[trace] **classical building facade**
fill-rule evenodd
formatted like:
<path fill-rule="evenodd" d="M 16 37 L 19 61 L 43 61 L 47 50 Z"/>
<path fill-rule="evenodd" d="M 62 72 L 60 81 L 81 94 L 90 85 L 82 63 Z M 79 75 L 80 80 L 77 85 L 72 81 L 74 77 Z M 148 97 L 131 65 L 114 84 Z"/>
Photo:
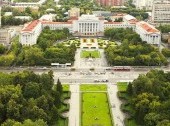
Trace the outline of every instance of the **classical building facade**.
<path fill-rule="evenodd" d="M 156 45 L 160 45 L 161 41 L 161 35 L 160 31 L 156 29 L 156 28 L 149 24 L 143 21 L 141 21 L 136 24 L 136 28 L 135 30 L 137 34 L 139 34 L 143 42 L 144 41 L 145 41 L 150 44 Z"/>
<path fill-rule="evenodd" d="M 170 0 L 155 0 L 153 4 L 152 13 L 152 21 L 153 23 L 164 24 L 170 23 Z"/>
<path fill-rule="evenodd" d="M 131 28 L 139 34 L 140 34 L 143 38 L 142 33 L 146 33 L 139 27 L 141 25 L 136 25 L 136 24 L 138 21 L 134 18 L 130 16 L 128 16 L 124 17 L 124 22 L 109 22 L 103 18 L 95 16 L 96 15 L 91 15 L 87 14 L 89 15 L 81 15 L 81 17 L 77 18 L 73 19 L 75 20 L 70 20 L 67 22 L 59 22 L 43 21 L 37 20 L 33 21 L 26 25 L 25 26 L 22 30 L 20 34 L 20 43 L 24 45 L 32 45 L 36 44 L 38 37 L 44 28 L 45 27 L 47 26 L 52 30 L 67 28 L 69 29 L 70 33 L 71 33 L 75 36 L 103 36 L 104 30 L 110 28 Z M 153 44 L 157 43 L 157 40 L 155 39 L 149 44 Z M 155 35 L 155 33 L 156 32 L 151 30 L 148 34 L 152 34 L 152 31 Z M 143 39 L 141 40 L 145 41 L 147 40 Z M 149 43 L 149 39 L 147 42 Z M 153 26 L 152 29 L 154 29 Z M 148 26 L 150 26 L 149 24 Z"/>

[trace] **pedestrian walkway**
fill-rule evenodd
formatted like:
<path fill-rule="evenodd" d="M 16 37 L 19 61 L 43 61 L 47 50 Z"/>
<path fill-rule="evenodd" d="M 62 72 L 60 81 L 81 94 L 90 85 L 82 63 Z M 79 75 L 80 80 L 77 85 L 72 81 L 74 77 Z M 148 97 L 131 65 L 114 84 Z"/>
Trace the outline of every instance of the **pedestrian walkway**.
<path fill-rule="evenodd" d="M 108 84 L 108 93 L 109 101 L 111 105 L 111 111 L 112 113 L 115 126 L 125 126 L 124 123 L 124 121 L 125 117 L 123 113 L 120 109 L 120 107 L 122 103 L 118 98 L 117 95 L 117 90 L 118 92 L 117 87 L 117 86 L 112 84 Z"/>
<path fill-rule="evenodd" d="M 70 103 L 69 119 L 69 126 L 79 126 L 80 121 L 79 123 L 79 120 L 80 114 L 79 110 L 80 112 L 80 108 L 79 104 L 80 106 L 79 100 L 80 102 L 79 88 L 79 84 L 73 84 L 75 85 L 70 85 L 71 96 Z"/>

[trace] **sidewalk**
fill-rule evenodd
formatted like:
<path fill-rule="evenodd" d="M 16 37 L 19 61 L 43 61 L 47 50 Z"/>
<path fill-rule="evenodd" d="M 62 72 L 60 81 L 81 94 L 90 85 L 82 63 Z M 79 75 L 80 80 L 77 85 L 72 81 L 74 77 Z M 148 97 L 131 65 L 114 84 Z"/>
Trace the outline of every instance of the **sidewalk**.
<path fill-rule="evenodd" d="M 79 85 L 77 84 L 74 85 L 70 85 L 71 96 L 70 105 L 69 117 L 69 121 L 68 125 L 69 124 L 68 126 L 79 126 L 80 122 L 79 120 L 80 114 L 79 116 L 80 112 L 79 113 L 80 109 L 79 104 L 80 106 L 79 102 L 80 98 L 79 95 L 80 97 L 79 92 Z"/>
<path fill-rule="evenodd" d="M 110 103 L 112 108 L 111 107 L 111 111 L 112 113 L 115 126 L 125 126 L 124 123 L 125 116 L 121 110 L 120 109 L 121 104 L 122 104 L 120 100 L 119 100 L 117 96 L 117 90 L 118 92 L 117 87 L 116 85 L 108 84 L 108 94 Z"/>

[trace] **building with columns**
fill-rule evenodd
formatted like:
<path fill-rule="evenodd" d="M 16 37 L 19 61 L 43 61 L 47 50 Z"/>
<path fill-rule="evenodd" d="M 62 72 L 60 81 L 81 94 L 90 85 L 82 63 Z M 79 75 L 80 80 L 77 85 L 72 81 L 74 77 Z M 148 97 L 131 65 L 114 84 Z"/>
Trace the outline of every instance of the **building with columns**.
<path fill-rule="evenodd" d="M 124 17 L 128 19 L 123 22 L 109 22 L 103 18 L 95 16 L 96 15 L 91 15 L 87 14 L 89 15 L 81 15 L 81 17 L 70 20 L 67 22 L 59 22 L 45 21 L 37 20 L 33 21 L 26 25 L 25 26 L 22 30 L 20 34 L 20 43 L 24 45 L 32 45 L 36 44 L 38 37 L 44 28 L 45 27 L 47 26 L 52 30 L 67 28 L 69 29 L 70 33 L 71 33 L 75 36 L 103 36 L 104 34 L 104 30 L 110 28 L 131 28 L 138 33 L 141 37 L 143 41 L 146 41 L 151 44 L 158 44 L 160 41 L 160 32 L 152 26 L 148 24 L 143 24 L 142 22 L 138 23 L 136 22 L 139 22 L 135 19 Z"/>
<path fill-rule="evenodd" d="M 158 30 L 153 26 L 143 21 L 141 21 L 136 24 L 136 28 L 135 30 L 137 34 L 139 34 L 142 40 L 142 41 L 146 41 L 148 44 L 159 45 L 160 45 L 161 41 L 161 34 L 159 30 Z"/>
<path fill-rule="evenodd" d="M 84 36 L 88 35 L 90 36 L 93 35 L 100 35 L 104 30 L 104 20 L 100 20 L 98 16 L 97 18 L 95 15 L 83 15 L 77 20 L 73 21 L 73 31 L 74 33 L 78 33 L 78 35 L 86 35 Z"/>

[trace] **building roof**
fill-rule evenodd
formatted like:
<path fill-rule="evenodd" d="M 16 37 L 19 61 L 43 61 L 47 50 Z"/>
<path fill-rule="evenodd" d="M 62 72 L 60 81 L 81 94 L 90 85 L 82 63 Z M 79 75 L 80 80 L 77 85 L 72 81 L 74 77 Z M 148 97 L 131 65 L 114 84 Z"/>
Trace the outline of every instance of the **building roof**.
<path fill-rule="evenodd" d="M 104 22 L 104 24 L 123 24 L 123 22 Z"/>
<path fill-rule="evenodd" d="M 72 22 L 49 22 L 46 21 L 42 22 L 42 24 L 72 24 Z"/>
<path fill-rule="evenodd" d="M 150 25 L 147 23 L 143 21 L 139 22 L 138 25 L 146 31 L 150 33 L 153 33 L 160 32 L 160 31 L 156 29 L 156 28 L 151 25 Z"/>
<path fill-rule="evenodd" d="M 42 23 L 38 20 L 35 20 L 33 21 L 26 26 L 26 27 L 21 30 L 23 31 L 31 31 L 40 23 Z"/>
<path fill-rule="evenodd" d="M 124 18 L 129 21 L 130 20 L 136 20 L 136 18 L 131 15 L 127 14 L 129 15 L 125 15 Z"/>

